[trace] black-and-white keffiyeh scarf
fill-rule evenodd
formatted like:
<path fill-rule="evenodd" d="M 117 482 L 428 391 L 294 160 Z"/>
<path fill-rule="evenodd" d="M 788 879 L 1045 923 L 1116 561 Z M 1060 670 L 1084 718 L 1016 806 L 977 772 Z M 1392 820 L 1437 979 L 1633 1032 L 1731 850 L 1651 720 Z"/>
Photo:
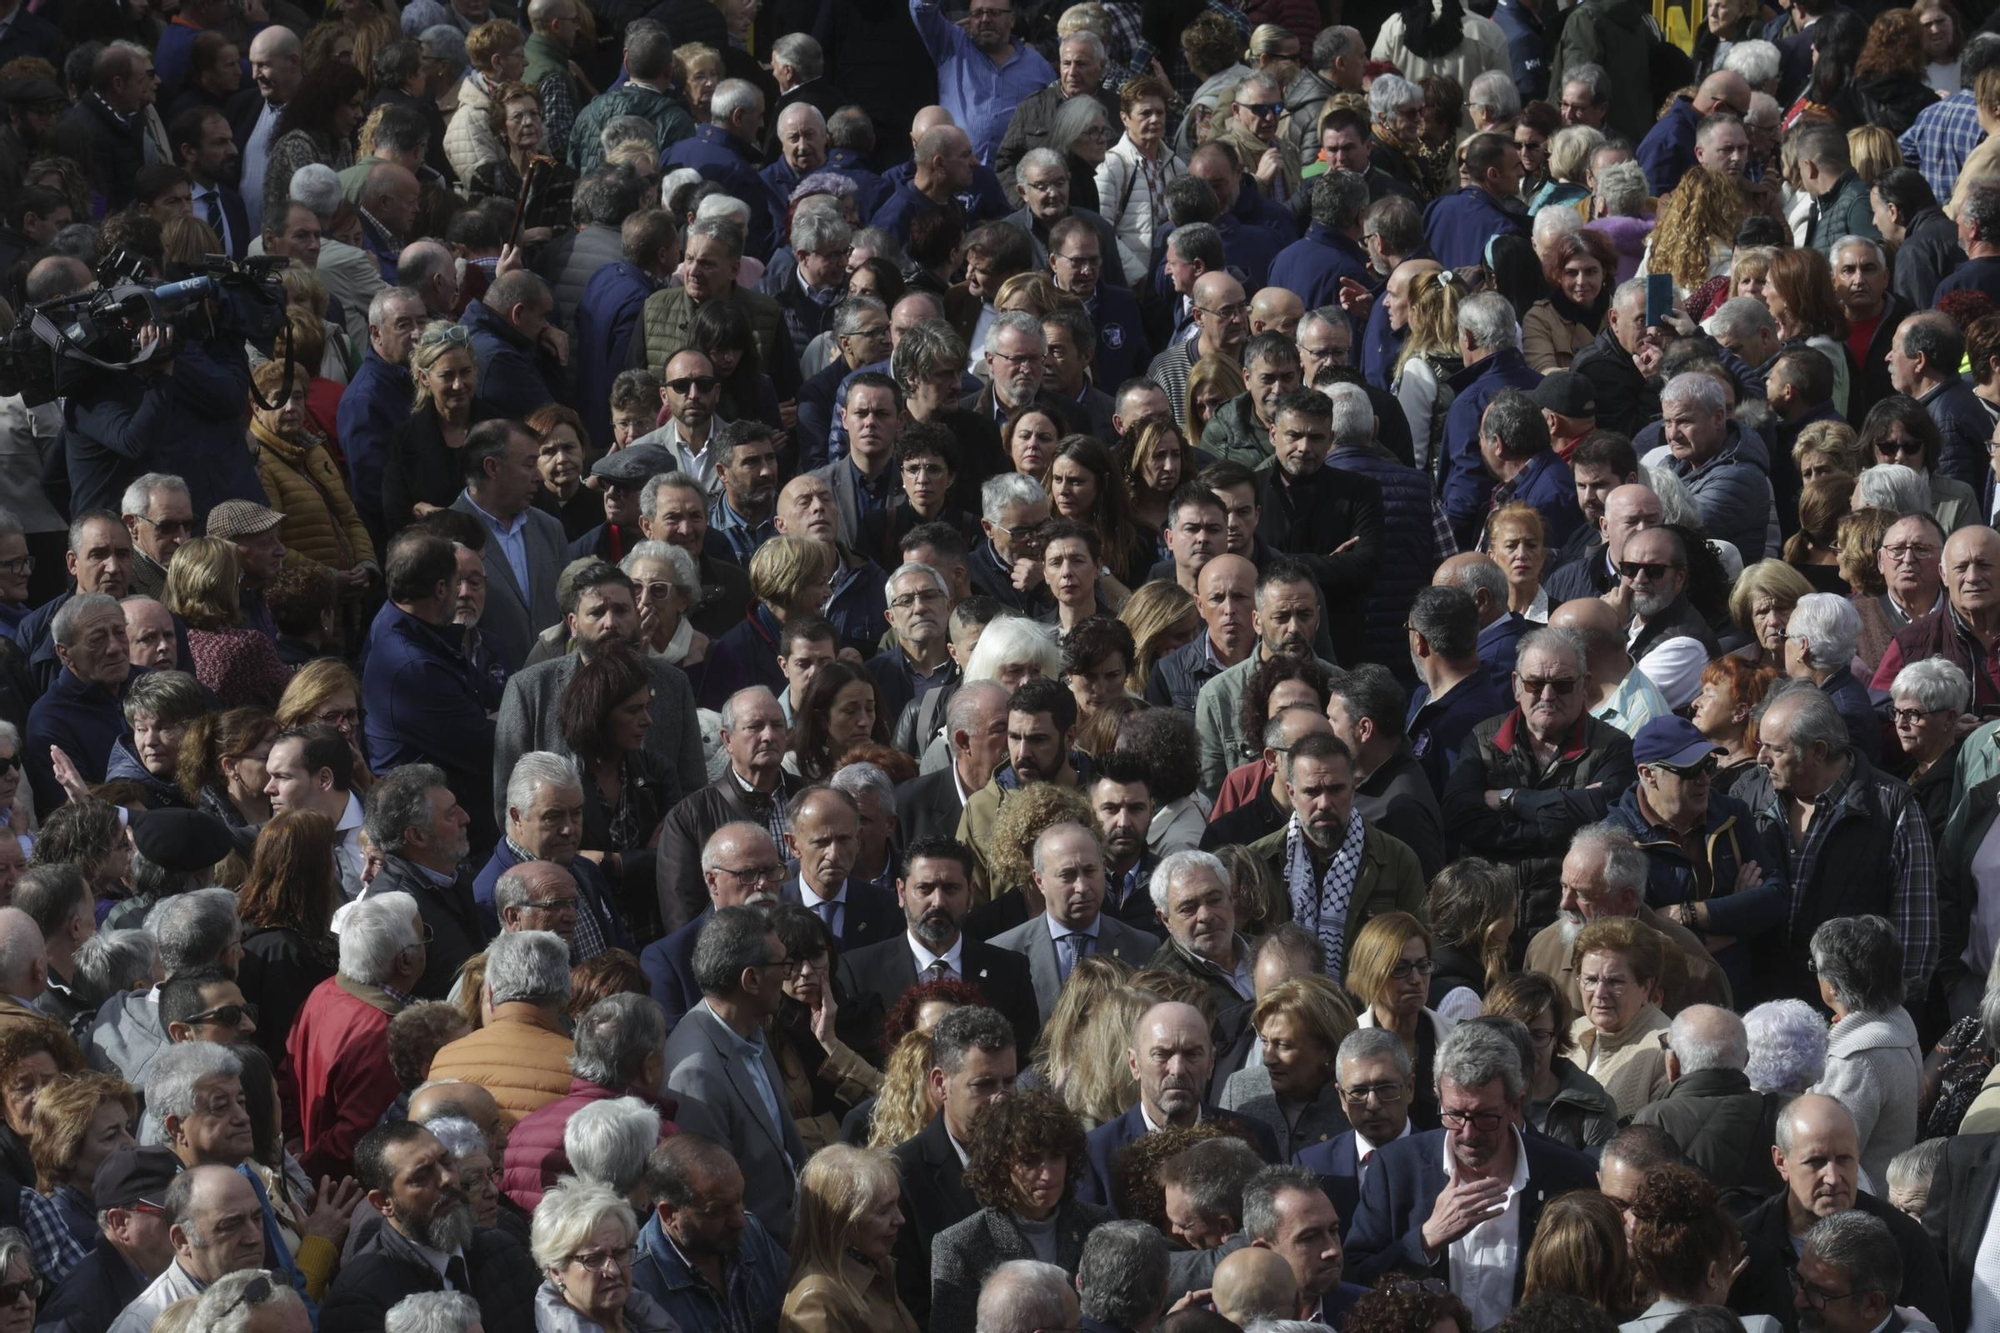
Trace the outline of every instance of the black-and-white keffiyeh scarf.
<path fill-rule="evenodd" d="M 1316 880 L 1308 841 L 1296 812 L 1288 822 L 1286 844 L 1286 884 L 1295 922 L 1318 936 L 1325 951 L 1328 977 L 1344 977 L 1346 940 L 1344 933 L 1348 909 L 1363 854 L 1364 826 L 1358 810 L 1352 810 L 1344 839 L 1334 852 L 1324 878 Z"/>

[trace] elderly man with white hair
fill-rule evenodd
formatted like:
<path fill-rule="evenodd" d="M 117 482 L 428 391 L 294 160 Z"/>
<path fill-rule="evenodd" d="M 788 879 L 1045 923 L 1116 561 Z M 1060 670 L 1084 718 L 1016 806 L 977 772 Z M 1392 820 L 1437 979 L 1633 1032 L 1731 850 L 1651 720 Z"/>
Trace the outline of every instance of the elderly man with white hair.
<path fill-rule="evenodd" d="M 582 778 L 572 760 L 549 751 L 529 751 L 516 761 L 506 783 L 505 835 L 473 882 L 473 894 L 487 935 L 499 932 L 497 882 L 519 866 L 543 862 L 567 872 L 569 905 L 575 911 L 575 926 L 566 936 L 572 941 L 572 963 L 583 963 L 612 947 L 628 948 L 632 945 L 616 910 L 609 885 L 596 861 L 579 855 L 584 809 Z"/>
<path fill-rule="evenodd" d="M 42 931 L 28 913 L 16 907 L 0 907 L 0 1032 L 7 1024 L 46 1018 L 38 1003 L 48 985 L 48 954 Z"/>
<path fill-rule="evenodd" d="M 1782 341 L 1778 333 L 1775 319 L 1762 301 L 1752 297 L 1745 296 L 1728 299 L 1710 315 L 1701 327 L 1721 346 L 1755 369 L 1766 370 L 1780 353 Z"/>
<path fill-rule="evenodd" d="M 354 1150 L 362 1135 L 377 1123 L 403 1090 L 388 1058 L 387 1031 L 392 1018 L 404 1008 L 427 963 L 424 931 L 417 903 L 408 893 L 389 892 L 359 901 L 348 909 L 339 934 L 339 971 L 312 990 L 286 1039 L 288 1057 L 298 1086 L 299 1112 L 304 1149 L 299 1158 L 312 1178 L 342 1178 L 352 1172 Z"/>
<path fill-rule="evenodd" d="M 432 1062 L 432 1080 L 454 1079 L 481 1085 L 493 1093 L 510 1130 L 531 1112 L 568 1094 L 574 1084 L 570 1063 L 575 1049 L 568 1033 L 567 1007 L 572 987 L 568 945 L 554 932 L 526 931 L 500 934 L 487 949 L 485 993 L 493 1009 L 484 1027 L 442 1048 Z"/>
<path fill-rule="evenodd" d="M 1117 109 L 1116 99 L 1102 87 L 1109 64 L 1109 54 L 1102 36 L 1084 27 L 1062 38 L 1058 46 L 1058 67 L 1053 81 L 1020 99 L 1014 108 L 992 158 L 991 165 L 1016 202 L 1022 201 L 1022 191 L 1015 188 L 1017 170 L 1031 151 L 1048 146 L 1056 113 L 1069 98 L 1090 95 L 1115 116 Z M 1108 246 L 1106 254 L 1116 254 Z"/>
<path fill-rule="evenodd" d="M 721 80 L 711 97 L 709 123 L 698 126 L 694 135 L 670 146 L 660 164 L 667 173 L 685 167 L 698 171 L 704 179 L 722 184 L 730 196 L 751 203 L 744 251 L 764 261 L 771 256 L 775 243 L 775 218 L 782 210 L 772 190 L 758 172 L 760 157 L 754 145 L 761 141 L 766 121 L 764 94 L 751 82 L 735 78 Z"/>
<path fill-rule="evenodd" d="M 1704 1004 L 1689 1006 L 1674 1019 L 1668 1034 L 1667 1074 L 1673 1081 L 1665 1097 L 1638 1110 L 1632 1123 L 1658 1126 L 1673 1140 L 1687 1160 L 1720 1190 L 1742 1190 L 1762 1197 L 1776 1192 L 1781 1184 L 1771 1160 L 1772 1128 L 1779 1097 L 1753 1090 L 1746 1072 L 1750 1054 L 1744 1019 L 1722 1007 Z"/>
<path fill-rule="evenodd" d="M 235 1271 L 213 1281 L 202 1292 L 185 1326 L 213 1333 L 311 1333 L 313 1322 L 303 1297 L 286 1282 L 284 1274 L 258 1267 Z"/>
<path fill-rule="evenodd" d="M 1738 423 L 1729 416 L 1723 387 L 1707 373 L 1691 372 L 1675 376 L 1660 393 L 1662 435 L 1672 458 L 1665 464 L 1683 482 L 1693 499 L 1709 536 L 1732 544 L 1748 563 L 1765 553 L 1774 497 L 1769 477 L 1746 450 Z"/>
<path fill-rule="evenodd" d="M 1458 391 L 1446 416 L 1440 494 L 1460 549 L 1474 549 L 1495 483 L 1480 453 L 1480 428 L 1487 405 L 1505 388 L 1532 390 L 1542 377 L 1529 367 L 1521 351 L 1521 331 L 1510 304 L 1498 293 L 1481 293 L 1466 300 L 1459 308 L 1457 327 L 1458 348 L 1465 364 L 1464 379 L 1453 379 Z"/>
<path fill-rule="evenodd" d="M 1847 726 L 1852 744 L 1872 762 L 1881 760 L 1881 724 L 1866 689 L 1854 676 L 1850 667 L 1861 632 L 1861 620 L 1849 598 L 1827 593 L 1816 593 L 1800 598 L 1785 629 L 1784 666 L 1787 676 L 1814 684 L 1831 699 Z"/>
<path fill-rule="evenodd" d="M 985 1279 L 979 1295 L 974 1333 L 1027 1333 L 1076 1328 L 1080 1319 L 1078 1294 L 1068 1274 L 1055 1264 L 1032 1260 L 1013 1260 L 996 1267 Z"/>

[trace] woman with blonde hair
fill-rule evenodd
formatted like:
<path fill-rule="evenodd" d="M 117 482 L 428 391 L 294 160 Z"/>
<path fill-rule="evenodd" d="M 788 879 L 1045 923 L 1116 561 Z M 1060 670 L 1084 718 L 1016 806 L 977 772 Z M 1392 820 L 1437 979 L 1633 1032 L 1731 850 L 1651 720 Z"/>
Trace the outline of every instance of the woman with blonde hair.
<path fill-rule="evenodd" d="M 797 616 L 815 615 L 831 594 L 831 581 L 835 571 L 835 556 L 817 541 L 798 535 L 781 534 L 761 544 L 751 557 L 749 568 L 751 588 L 756 600 L 744 619 L 714 642 L 740 661 L 762 665 L 764 674 L 756 682 L 781 690 L 786 683 L 775 667 L 784 625 Z"/>
<path fill-rule="evenodd" d="M 530 1250 L 543 1279 L 533 1298 L 536 1329 L 552 1333 L 677 1333 L 678 1325 L 661 1305 L 634 1285 L 632 1272 L 639 1225 L 628 1201 L 608 1185 L 565 1176 L 551 1185 L 534 1210 Z"/>
<path fill-rule="evenodd" d="M 198 268 L 206 256 L 221 253 L 224 248 L 214 229 L 206 221 L 190 216 L 180 216 L 169 219 L 162 227 L 163 257 L 166 264 L 186 269 Z"/>
<path fill-rule="evenodd" d="M 411 350 L 409 364 L 413 386 L 413 407 L 409 418 L 390 432 L 382 481 L 384 521 L 392 531 L 451 504 L 464 488 L 463 450 L 470 428 L 499 414 L 476 395 L 477 368 L 469 331 L 464 325 L 434 321 L 421 333 Z"/>
<path fill-rule="evenodd" d="M 1433 934 L 1435 967 L 1429 983 L 1428 1003 L 1434 1011 L 1455 1021 L 1478 1015 L 1484 994 L 1508 975 L 1507 948 L 1516 918 L 1517 896 L 1508 878 L 1492 863 L 1477 857 L 1466 857 L 1445 866 L 1431 882 L 1427 898 L 1427 913 Z"/>
<path fill-rule="evenodd" d="M 1682 291 L 1692 291 L 1708 279 L 1730 273 L 1735 233 L 1745 213 L 1737 180 L 1725 173 L 1696 166 L 1687 171 L 1662 203 L 1638 274 L 1668 274 Z"/>
<path fill-rule="evenodd" d="M 1080 959 L 1061 991 L 1041 1034 L 1036 1069 L 1041 1082 L 1062 1097 L 1068 1107 L 1089 1129 L 1119 1118 L 1137 1101 L 1139 1090 L 1127 1056 L 1130 1032 L 1143 1014 L 1158 998 L 1134 985 L 1132 969 L 1116 958 L 1093 954 Z"/>
<path fill-rule="evenodd" d="M 834 1143 L 814 1154 L 799 1173 L 797 1210 L 792 1240 L 789 1284 L 781 1316 L 784 1333 L 920 1333 L 919 1325 L 898 1297 L 891 1251 L 905 1221 L 900 1208 L 901 1183 L 895 1161 L 884 1151 Z"/>
<path fill-rule="evenodd" d="M 1156 551 L 1165 549 L 1160 535 L 1167 523 L 1169 499 L 1189 472 L 1190 454 L 1186 439 L 1170 414 L 1147 417 L 1130 427 L 1120 447 L 1124 457 L 1124 474 L 1132 503 L 1134 522 L 1151 534 Z"/>
<path fill-rule="evenodd" d="M 1882 175 L 1904 165 L 1895 133 L 1880 124 L 1869 124 L 1852 128 L 1848 133 L 1849 149 L 1851 165 L 1864 184 L 1871 185 Z"/>
<path fill-rule="evenodd" d="M 1632 1309 L 1634 1288 L 1624 1220 L 1618 1203 L 1596 1190 L 1579 1190 L 1554 1198 L 1544 1207 L 1525 1261 L 1524 1299 L 1542 1292 L 1556 1292 L 1581 1297 L 1617 1320 Z"/>
<path fill-rule="evenodd" d="M 1174 581 L 1161 579 L 1146 582 L 1135 590 L 1118 615 L 1132 633 L 1136 647 L 1131 671 L 1127 678 L 1127 690 L 1144 696 L 1150 684 L 1153 668 L 1166 656 L 1191 642 L 1202 633 L 1203 627 L 1194 596 Z"/>
<path fill-rule="evenodd" d="M 1776 250 L 1770 247 L 1754 246 L 1739 249 L 1734 254 L 1730 265 L 1727 300 L 1745 295 L 1763 302 L 1768 285 L 1769 266 Z"/>
<path fill-rule="evenodd" d="M 930 1031 L 914 1029 L 904 1034 L 890 1051 L 878 1090 L 869 1106 L 867 1146 L 888 1150 L 920 1133 L 939 1108 L 938 1098 L 931 1090 L 928 1077 L 933 1047 Z"/>
<path fill-rule="evenodd" d="M 373 781 L 362 748 L 361 684 L 351 667 L 336 658 L 322 656 L 298 668 L 286 686 L 275 711 L 280 731 L 320 724 L 332 726 L 348 740 L 354 759 L 354 792 L 364 794 Z"/>
<path fill-rule="evenodd" d="M 1038 318 L 1045 318 L 1056 309 L 1063 297 L 1054 286 L 1048 274 L 1041 272 L 1029 272 L 1014 275 L 1003 282 L 994 297 L 993 308 L 996 312 L 1023 311 L 1034 314 Z"/>
<path fill-rule="evenodd" d="M 1324 1141 L 1347 1127 L 1337 1082 L 1337 1054 L 1343 1040 L 1356 1029 L 1352 1006 L 1338 985 L 1325 976 L 1306 974 L 1280 981 L 1257 998 L 1251 1018 L 1262 1046 L 1262 1058 L 1229 1075 L 1220 1104 L 1270 1128 L 1279 1146 L 1280 1160 L 1289 1161 L 1302 1149 Z"/>
<path fill-rule="evenodd" d="M 1245 392 L 1247 388 L 1240 366 L 1218 355 L 1205 355 L 1189 369 L 1185 399 L 1186 440 L 1200 441 L 1209 422 L 1224 405 Z"/>
<path fill-rule="evenodd" d="M 1809 580 L 1793 566 L 1781 560 L 1765 559 L 1747 566 L 1731 588 L 1729 599 L 1730 617 L 1751 642 L 1734 654 L 1750 662 L 1769 666 L 1783 674 L 1785 630 L 1797 601 L 1815 590 Z"/>
<path fill-rule="evenodd" d="M 280 660 L 270 640 L 259 631 L 244 626 L 240 603 L 240 575 L 235 543 L 220 538 L 204 537 L 189 540 L 176 551 L 168 567 L 164 601 L 185 623 L 194 676 L 228 706 L 256 705 L 275 707 L 292 673 Z"/>
<path fill-rule="evenodd" d="M 1856 428 L 1845 421 L 1824 420 L 1808 424 L 1800 431 L 1792 449 L 1792 456 L 1803 482 L 1809 484 L 1823 475 L 1838 474 L 1846 478 L 1849 485 L 1870 462 L 1865 459 Z"/>
<path fill-rule="evenodd" d="M 1548 556 L 1542 512 L 1526 502 L 1516 501 L 1502 505 L 1488 516 L 1486 527 L 1486 550 L 1501 569 L 1508 585 L 1508 610 L 1536 623 L 1546 623 L 1550 612 L 1549 596 L 1542 583 Z"/>
<path fill-rule="evenodd" d="M 1456 1022 L 1427 1007 L 1430 979 L 1434 972 L 1433 937 L 1423 923 L 1405 911 L 1379 913 L 1364 925 L 1349 948 L 1345 986 L 1363 1005 L 1357 1026 L 1383 1028 L 1399 1035 L 1409 1056 L 1415 1082 L 1410 1114 L 1414 1126 L 1420 1130 L 1440 1127 L 1439 1108 L 1435 1088 L 1434 1069 L 1437 1044 L 1454 1028 Z"/>
<path fill-rule="evenodd" d="M 687 43 L 675 48 L 673 55 L 680 68 L 679 84 L 684 90 L 689 109 L 697 125 L 708 123 L 713 92 L 726 74 L 722 53 L 714 47 L 703 43 Z"/>
<path fill-rule="evenodd" d="M 1418 469 L 1430 470 L 1436 448 L 1443 438 L 1446 410 L 1439 405 L 1439 386 L 1464 367 L 1459 348 L 1457 319 L 1460 303 L 1467 294 L 1464 282 L 1453 270 L 1415 275 L 1408 286 L 1407 334 L 1391 373 L 1392 387 L 1408 421 Z"/>
<path fill-rule="evenodd" d="M 134 1090 L 120 1078 L 89 1069 L 62 1076 L 38 1091 L 28 1125 L 30 1153 L 34 1167 L 33 1188 L 21 1188 L 18 1206 L 34 1238 L 36 1270 L 58 1283 L 99 1239 L 94 1220 L 99 1212 L 91 1196 L 97 1169 L 115 1150 L 135 1144 L 130 1126 L 137 1112 Z"/>

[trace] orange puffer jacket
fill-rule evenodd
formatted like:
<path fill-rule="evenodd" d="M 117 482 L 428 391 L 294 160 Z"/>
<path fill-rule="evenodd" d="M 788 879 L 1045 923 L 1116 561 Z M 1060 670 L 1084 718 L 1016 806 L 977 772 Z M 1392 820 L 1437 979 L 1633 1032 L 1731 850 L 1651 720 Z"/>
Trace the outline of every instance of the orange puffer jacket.
<path fill-rule="evenodd" d="M 344 478 L 323 446 L 274 442 L 268 438 L 257 441 L 256 468 L 272 508 L 288 516 L 284 531 L 285 546 L 341 572 L 377 560 L 373 545 L 348 492 Z"/>
<path fill-rule="evenodd" d="M 517 1018 L 505 1012 L 516 1008 L 538 1014 L 530 1005 L 505 1005 L 485 1027 L 443 1047 L 434 1059 L 429 1076 L 434 1081 L 459 1081 L 480 1084 L 494 1096 L 510 1131 L 526 1115 L 570 1094 L 573 1078 L 568 1064 L 574 1047 L 568 1037 L 528 1018 L 526 1013 Z"/>

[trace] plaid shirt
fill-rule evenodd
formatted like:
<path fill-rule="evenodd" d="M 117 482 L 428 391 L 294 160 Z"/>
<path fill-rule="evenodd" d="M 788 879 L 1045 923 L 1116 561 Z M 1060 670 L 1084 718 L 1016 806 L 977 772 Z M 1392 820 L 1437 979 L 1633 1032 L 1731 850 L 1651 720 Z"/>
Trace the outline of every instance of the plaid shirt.
<path fill-rule="evenodd" d="M 1111 30 L 1107 51 L 1108 65 L 1102 84 L 1106 90 L 1116 94 L 1132 79 L 1147 73 L 1156 54 L 1142 34 L 1142 6 L 1134 0 L 1107 0 L 1103 5 Z"/>
<path fill-rule="evenodd" d="M 542 101 L 545 129 L 545 142 L 559 161 L 565 157 L 572 128 L 577 116 L 577 109 L 572 98 L 569 79 L 565 74 L 555 73 L 544 77 L 537 89 Z"/>
<path fill-rule="evenodd" d="M 1921 172 L 1940 201 L 1949 199 L 1968 156 L 1984 139 L 1971 89 L 1963 89 L 1951 97 L 1924 109 L 1898 140 L 1905 162 Z"/>
<path fill-rule="evenodd" d="M 1903 968 L 1909 994 L 1923 995 L 1935 966 L 1939 949 L 1934 845 L 1917 801 L 1905 800 L 1892 835 L 1890 864 L 1899 872 L 1893 895 L 1892 919 L 1903 945 Z M 1841 822 L 1840 807 L 1851 802 L 1860 807 L 1863 795 L 1855 790 L 1857 770 L 1852 759 L 1843 777 L 1814 801 L 1814 814 L 1801 844 L 1790 847 L 1792 900 L 1787 921 L 1788 931 L 1796 930 L 1799 915 L 1829 834 Z M 1787 798 L 1780 794 L 1775 830 L 1791 844 L 1789 822 L 1783 818 L 1782 804 Z M 1854 811 L 1852 817 L 1869 818 L 1865 806 Z"/>
<path fill-rule="evenodd" d="M 1433 492 L 1431 499 L 1431 507 L 1438 558 L 1440 562 L 1458 553 L 1456 537 L 1448 516 L 1440 498 Z"/>
<path fill-rule="evenodd" d="M 60 1282 L 89 1252 L 77 1239 L 65 1217 L 65 1194 L 69 1195 L 68 1206 L 89 1217 L 89 1206 L 81 1194 L 70 1186 L 59 1186 L 54 1197 L 46 1197 L 32 1189 L 23 1187 L 19 1192 L 19 1209 L 23 1226 L 30 1239 L 35 1271 L 50 1285 Z"/>
<path fill-rule="evenodd" d="M 576 921 L 570 951 L 572 965 L 580 964 L 602 954 L 607 948 L 605 931 L 598 919 L 599 905 L 592 902 L 585 892 L 581 878 L 572 873 L 572 878 L 576 883 L 578 898 Z M 503 840 L 510 853 L 522 864 L 542 859 L 523 847 L 509 836 Z"/>

